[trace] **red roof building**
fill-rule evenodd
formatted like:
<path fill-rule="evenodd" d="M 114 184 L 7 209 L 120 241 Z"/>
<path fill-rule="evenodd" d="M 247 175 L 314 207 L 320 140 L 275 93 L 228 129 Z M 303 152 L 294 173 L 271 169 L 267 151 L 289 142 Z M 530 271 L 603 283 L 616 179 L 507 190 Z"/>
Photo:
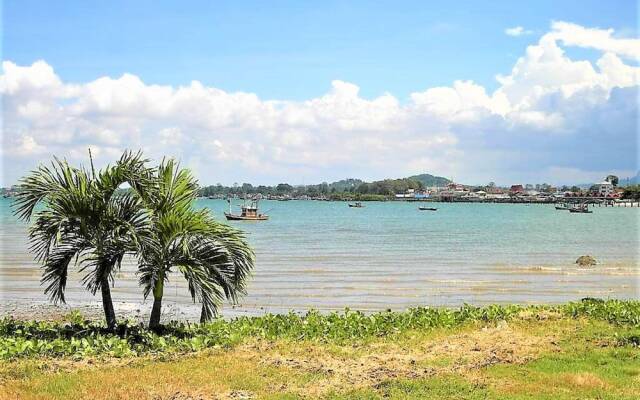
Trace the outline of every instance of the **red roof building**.
<path fill-rule="evenodd" d="M 525 191 L 523 185 L 512 185 L 510 189 L 510 193 L 515 194 L 520 193 L 524 193 Z"/>

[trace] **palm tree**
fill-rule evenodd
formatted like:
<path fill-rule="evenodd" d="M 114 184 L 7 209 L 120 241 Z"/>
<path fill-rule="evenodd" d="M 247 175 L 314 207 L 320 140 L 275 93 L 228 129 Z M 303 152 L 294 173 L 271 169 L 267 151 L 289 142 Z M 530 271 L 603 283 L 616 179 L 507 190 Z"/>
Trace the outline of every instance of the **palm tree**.
<path fill-rule="evenodd" d="M 149 235 L 148 214 L 143 207 L 142 199 L 150 199 L 145 190 L 149 185 L 153 171 L 148 169 L 140 153 L 125 152 L 115 166 L 108 166 L 96 175 L 92 165 L 91 174 L 84 169 L 71 167 L 66 161 L 55 158 L 50 167 L 43 165 L 21 180 L 15 204 L 15 215 L 24 220 L 36 219 L 29 230 L 31 248 L 37 260 L 43 263 L 42 283 L 47 285 L 45 292 L 54 303 L 65 302 L 64 293 L 67 281 L 69 264 L 73 261 L 84 274 L 83 283 L 92 294 L 101 291 L 103 308 L 108 328 L 113 330 L 117 323 L 111 295 L 110 286 L 125 254 L 138 252 Z M 115 194 L 118 187 L 125 182 L 129 183 L 136 193 Z M 45 206 L 41 211 L 34 210 L 40 202 Z"/>
<path fill-rule="evenodd" d="M 140 283 L 144 288 L 145 299 L 152 292 L 154 300 L 149 322 L 149 328 L 159 329 L 164 286 L 173 271 L 179 272 L 186 279 L 189 291 L 193 299 L 202 303 L 201 320 L 206 321 L 217 313 L 218 306 L 223 299 L 235 301 L 239 295 L 244 293 L 244 284 L 254 266 L 254 255 L 241 232 L 215 221 L 207 210 L 193 210 L 193 203 L 197 197 L 198 183 L 187 169 L 181 169 L 174 159 L 164 160 L 158 168 L 154 196 L 147 204 L 151 214 L 151 240 L 143 246 L 138 270 Z"/>

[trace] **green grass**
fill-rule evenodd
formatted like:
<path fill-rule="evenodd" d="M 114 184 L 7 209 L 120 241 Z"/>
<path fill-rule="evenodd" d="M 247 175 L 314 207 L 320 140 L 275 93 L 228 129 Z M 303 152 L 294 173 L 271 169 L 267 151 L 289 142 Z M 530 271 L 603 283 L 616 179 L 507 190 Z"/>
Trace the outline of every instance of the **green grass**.
<path fill-rule="evenodd" d="M 640 357 L 637 349 L 631 348 L 590 348 L 572 350 L 557 354 L 546 356 L 525 365 L 505 365 L 493 366 L 486 371 L 486 375 L 494 382 L 510 382 L 509 390 L 502 390 L 496 383 L 496 392 L 501 393 L 501 397 L 512 399 L 570 399 L 577 398 L 620 399 L 637 399 L 640 392 L 640 382 L 638 378 L 640 371 Z"/>
<path fill-rule="evenodd" d="M 556 306 L 492 306 L 479 308 L 467 306 L 456 309 L 417 308 L 403 312 L 386 312 L 369 315 L 351 311 L 324 315 L 316 312 L 301 316 L 295 314 L 215 321 L 205 325 L 172 323 L 159 333 L 152 333 L 138 325 L 122 324 L 116 334 L 106 332 L 101 325 L 85 321 L 76 313 L 68 323 L 26 322 L 7 320 L 0 321 L 0 337 L 5 358 L 0 364 L 0 398 L 39 399 L 197 399 L 201 398 L 314 399 L 637 399 L 640 392 L 640 318 L 640 301 L 588 300 Z M 38 343 L 24 349 L 14 344 L 29 342 Z"/>

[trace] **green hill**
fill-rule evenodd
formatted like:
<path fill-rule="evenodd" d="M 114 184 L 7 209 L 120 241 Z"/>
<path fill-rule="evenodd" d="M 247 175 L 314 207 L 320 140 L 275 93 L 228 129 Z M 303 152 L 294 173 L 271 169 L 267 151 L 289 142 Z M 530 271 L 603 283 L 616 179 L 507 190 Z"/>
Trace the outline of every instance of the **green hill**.
<path fill-rule="evenodd" d="M 365 182 L 359 179 L 350 178 L 334 182 L 329 184 L 329 188 L 331 189 L 335 188 L 338 192 L 348 191 L 356 188 Z"/>
<path fill-rule="evenodd" d="M 424 173 L 426 174 L 421 174 L 408 177 L 407 179 L 418 181 L 422 183 L 426 187 L 437 186 L 442 187 L 452 182 L 446 178 Z"/>

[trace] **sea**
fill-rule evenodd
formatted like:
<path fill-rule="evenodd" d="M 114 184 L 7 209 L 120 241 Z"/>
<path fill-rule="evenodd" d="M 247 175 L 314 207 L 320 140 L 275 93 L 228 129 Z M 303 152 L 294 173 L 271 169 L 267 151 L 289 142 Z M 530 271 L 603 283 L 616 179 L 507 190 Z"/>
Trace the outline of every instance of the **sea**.
<path fill-rule="evenodd" d="M 463 304 L 485 305 L 491 303 L 559 303 L 589 297 L 631 299 L 640 297 L 640 208 L 595 207 L 590 215 L 556 210 L 551 204 L 428 203 L 438 211 L 420 211 L 416 202 L 363 202 L 364 208 L 350 208 L 346 202 L 311 201 L 260 201 L 260 210 L 270 216 L 268 221 L 225 221 L 223 213 L 229 208 L 226 200 L 198 199 L 196 207 L 209 209 L 218 220 L 243 230 L 256 254 L 256 266 L 245 296 L 235 305 L 223 305 L 222 314 L 229 316 L 248 314 L 279 313 L 317 309 L 321 311 L 352 309 L 367 311 L 400 310 L 417 306 L 459 306 Z M 12 213 L 11 199 L 0 199 L 0 297 L 5 301 L 44 304 L 47 300 L 40 282 L 41 270 L 28 250 L 27 223 L 18 220 Z M 116 303 L 144 310 L 151 307 L 152 299 L 143 300 L 142 291 L 137 282 L 135 261 L 127 259 L 117 277 L 112 294 Z M 198 312 L 180 275 L 172 274 L 165 290 L 165 304 Z M 99 298 L 83 289 L 78 268 L 72 268 L 66 292 L 67 303 L 72 306 L 99 302 Z M 599 265 L 589 268 L 578 267 L 574 261 L 583 254 L 596 257 Z M 241 204 L 238 199 L 231 204 L 235 210 Z"/>

